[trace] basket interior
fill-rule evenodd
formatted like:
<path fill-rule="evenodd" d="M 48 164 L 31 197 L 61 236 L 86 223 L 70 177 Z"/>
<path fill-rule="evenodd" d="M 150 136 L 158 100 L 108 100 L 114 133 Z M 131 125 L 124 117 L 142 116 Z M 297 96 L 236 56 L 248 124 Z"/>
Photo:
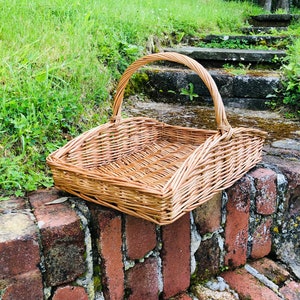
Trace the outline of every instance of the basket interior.
<path fill-rule="evenodd" d="M 166 182 L 170 179 L 182 163 L 192 152 L 197 146 L 195 145 L 178 143 L 173 143 L 159 139 L 148 145 L 144 145 L 144 148 L 140 151 L 133 153 L 113 162 L 109 164 L 90 169 L 99 173 L 99 175 L 104 174 L 107 176 L 115 177 L 125 181 L 130 181 L 153 187 L 162 188 Z"/>
<path fill-rule="evenodd" d="M 190 154 L 210 136 L 217 131 L 185 128 L 163 124 L 163 126 L 158 123 L 155 127 L 156 134 L 151 134 L 151 139 L 140 139 L 139 135 L 148 136 L 144 130 L 137 130 L 135 134 L 131 134 L 131 140 L 140 140 L 138 147 L 133 148 L 129 152 L 127 147 L 126 152 L 119 149 L 120 155 L 116 154 L 116 158 L 106 163 L 100 163 L 96 166 L 90 167 L 88 171 L 107 177 L 117 178 L 123 181 L 129 181 L 151 187 L 157 189 L 163 188 L 164 186 Z M 150 132 L 153 132 L 153 128 L 148 128 Z"/>
<path fill-rule="evenodd" d="M 206 141 L 208 137 L 218 133 L 214 130 L 207 130 L 168 125 L 149 118 L 137 118 L 124 119 L 119 123 L 100 126 L 84 134 L 73 141 L 63 150 L 64 154 L 57 153 L 60 162 L 71 167 L 74 171 L 81 170 L 87 175 L 92 174 L 99 178 L 116 178 L 123 182 L 130 182 L 145 186 L 150 186 L 155 189 L 161 189 L 168 181 L 176 171 L 195 149 Z"/>

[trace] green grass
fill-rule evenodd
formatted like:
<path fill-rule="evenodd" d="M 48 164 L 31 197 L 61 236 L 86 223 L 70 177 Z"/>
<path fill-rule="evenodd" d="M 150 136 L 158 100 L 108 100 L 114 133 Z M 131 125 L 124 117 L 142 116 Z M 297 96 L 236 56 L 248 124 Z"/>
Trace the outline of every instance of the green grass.
<path fill-rule="evenodd" d="M 129 63 L 146 52 L 146 44 L 150 37 L 157 36 L 164 44 L 180 42 L 184 35 L 202 36 L 214 33 L 236 33 L 244 24 L 246 16 L 261 12 L 261 9 L 243 1 L 199 0 L 180 0 L 172 2 L 165 0 L 87 1 L 63 0 L 18 0 L 6 1 L 0 0 L 0 55 L 1 59 L 0 70 L 0 199 L 14 194 L 20 196 L 25 192 L 52 185 L 52 178 L 45 161 L 47 155 L 64 144 L 71 138 L 90 128 L 107 121 L 110 112 L 111 98 L 116 82 Z"/>

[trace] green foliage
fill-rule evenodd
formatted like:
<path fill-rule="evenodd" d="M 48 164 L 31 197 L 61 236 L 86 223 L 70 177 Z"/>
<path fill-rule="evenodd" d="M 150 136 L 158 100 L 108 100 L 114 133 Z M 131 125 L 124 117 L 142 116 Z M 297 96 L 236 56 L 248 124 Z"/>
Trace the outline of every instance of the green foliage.
<path fill-rule="evenodd" d="M 283 66 L 284 80 L 282 81 L 283 87 L 282 91 L 283 97 L 283 103 L 289 107 L 295 115 L 293 116 L 298 116 L 300 119 L 300 38 L 289 48 L 289 59 L 285 62 Z"/>
<path fill-rule="evenodd" d="M 189 83 L 189 87 L 187 89 L 183 88 L 182 87 L 180 95 L 184 95 L 188 96 L 190 101 L 193 101 L 195 97 L 196 98 L 200 96 L 194 92 L 194 85 L 191 83 Z"/>
<path fill-rule="evenodd" d="M 284 111 L 287 118 L 296 118 L 300 119 L 300 39 L 295 37 L 292 44 L 288 47 L 287 52 L 287 56 L 282 61 L 282 71 L 283 75 L 281 80 L 282 86 L 280 90 L 276 90 L 273 95 L 269 95 L 268 99 L 265 103 L 272 109 L 276 109 L 280 108 Z M 298 24 L 298 31 L 300 27 Z"/>
<path fill-rule="evenodd" d="M 246 66 L 240 62 L 237 67 L 230 64 L 224 64 L 223 67 L 226 71 L 236 76 L 241 75 L 245 75 L 249 69 L 251 65 L 250 63 L 248 66 Z"/>

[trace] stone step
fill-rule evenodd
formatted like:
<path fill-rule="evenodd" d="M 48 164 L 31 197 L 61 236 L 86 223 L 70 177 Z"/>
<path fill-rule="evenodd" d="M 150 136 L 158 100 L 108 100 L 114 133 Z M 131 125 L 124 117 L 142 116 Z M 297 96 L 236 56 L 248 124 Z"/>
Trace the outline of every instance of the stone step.
<path fill-rule="evenodd" d="M 194 47 L 184 46 L 186 47 L 168 48 L 163 49 L 166 52 L 175 52 L 186 55 L 196 60 L 206 67 L 219 67 L 226 63 L 233 64 L 237 64 L 237 65 L 241 63 L 249 65 L 250 64 L 254 66 L 263 64 L 267 66 L 279 67 L 279 63 L 278 61 L 286 56 L 286 52 L 283 50 L 264 50 L 234 49 L 212 48 L 208 48 Z"/>
<path fill-rule="evenodd" d="M 201 42 L 208 44 L 215 43 L 221 43 L 221 44 L 225 42 L 238 44 L 245 45 L 264 46 L 269 47 L 273 47 L 279 49 L 284 49 L 286 46 L 286 44 L 291 42 L 292 38 L 290 35 L 276 35 L 278 36 L 270 35 L 208 35 L 199 41 L 198 39 L 198 44 Z"/>
<path fill-rule="evenodd" d="M 266 109 L 265 103 L 270 95 L 274 95 L 274 90 L 280 88 L 280 73 L 276 71 L 247 71 L 246 74 L 236 75 L 230 73 L 224 70 L 218 69 L 207 69 L 215 81 L 219 91 L 223 99 L 224 104 L 228 106 L 251 109 Z M 177 68 L 158 65 L 145 68 L 148 81 L 144 86 L 143 93 L 150 97 L 153 101 L 168 102 L 178 102 L 185 103 L 189 102 L 202 103 L 211 103 L 209 92 L 197 74 L 190 70 L 185 68 Z M 193 93 L 198 96 L 190 98 L 188 95 L 182 95 L 182 90 L 190 90 L 191 84 L 193 88 Z"/>
<path fill-rule="evenodd" d="M 248 21 L 250 25 L 257 27 L 288 27 L 292 22 L 299 21 L 300 19 L 300 15 L 292 14 L 261 14 L 263 15 L 258 15 L 249 17 Z"/>
<path fill-rule="evenodd" d="M 270 34 L 275 31 L 279 32 L 286 31 L 287 29 L 287 27 L 275 27 L 257 26 L 252 26 L 250 27 L 246 27 L 241 29 L 241 31 L 245 34 Z"/>

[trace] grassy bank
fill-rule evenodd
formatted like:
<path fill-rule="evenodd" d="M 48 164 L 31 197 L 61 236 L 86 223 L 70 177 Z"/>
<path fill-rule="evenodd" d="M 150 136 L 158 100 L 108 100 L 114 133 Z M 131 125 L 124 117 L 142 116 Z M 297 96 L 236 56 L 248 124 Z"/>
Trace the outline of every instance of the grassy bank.
<path fill-rule="evenodd" d="M 196 0 L 178 0 L 171 4 L 165 0 L 140 1 L 136 0 L 116 1 L 34 0 L 0 1 L 0 55 L 1 59 L 0 70 L 0 195 L 1 199 L 11 194 L 20 195 L 27 191 L 52 185 L 52 180 L 44 161 L 48 154 L 62 145 L 69 139 L 98 124 L 106 121 L 109 114 L 111 97 L 116 82 L 128 64 L 145 53 L 147 42 L 151 36 L 157 36 L 163 43 L 180 42 L 184 35 L 194 35 L 199 36 L 214 33 L 226 33 L 237 32 L 243 25 L 246 16 L 261 11 L 244 1 Z"/>

